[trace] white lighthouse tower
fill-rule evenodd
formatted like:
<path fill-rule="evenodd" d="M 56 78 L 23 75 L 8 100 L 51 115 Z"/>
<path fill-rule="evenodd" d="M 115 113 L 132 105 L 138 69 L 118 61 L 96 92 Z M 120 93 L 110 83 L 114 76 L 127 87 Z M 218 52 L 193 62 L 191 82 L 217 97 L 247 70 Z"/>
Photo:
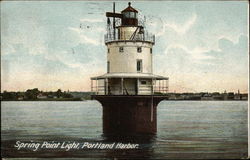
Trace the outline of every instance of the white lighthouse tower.
<path fill-rule="evenodd" d="M 156 133 L 156 107 L 159 102 L 166 97 L 161 93 L 167 93 L 168 89 L 168 78 L 166 77 L 155 75 L 153 73 L 153 46 L 155 43 L 155 36 L 148 33 L 144 27 L 144 22 L 138 20 L 138 11 L 131 6 L 131 3 L 128 3 L 128 7 L 119 13 L 115 13 L 115 3 L 114 5 L 113 12 L 106 12 L 107 20 L 107 33 L 105 36 L 105 43 L 107 47 L 107 73 L 103 75 L 91 78 L 91 89 L 96 93 L 92 97 L 102 103 L 103 109 L 103 127 L 104 133 L 117 132 L 115 131 L 129 132 Z M 111 16 L 113 20 L 109 20 Z M 128 118 L 124 117 L 125 114 Z"/>

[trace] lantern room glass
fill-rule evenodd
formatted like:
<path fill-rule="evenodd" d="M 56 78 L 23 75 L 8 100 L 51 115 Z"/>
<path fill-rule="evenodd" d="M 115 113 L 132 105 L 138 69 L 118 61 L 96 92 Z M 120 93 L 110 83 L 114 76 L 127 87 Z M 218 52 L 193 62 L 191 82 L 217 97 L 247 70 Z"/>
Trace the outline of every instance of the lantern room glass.
<path fill-rule="evenodd" d="M 137 18 L 137 13 L 135 12 L 124 12 L 123 14 L 125 18 Z"/>

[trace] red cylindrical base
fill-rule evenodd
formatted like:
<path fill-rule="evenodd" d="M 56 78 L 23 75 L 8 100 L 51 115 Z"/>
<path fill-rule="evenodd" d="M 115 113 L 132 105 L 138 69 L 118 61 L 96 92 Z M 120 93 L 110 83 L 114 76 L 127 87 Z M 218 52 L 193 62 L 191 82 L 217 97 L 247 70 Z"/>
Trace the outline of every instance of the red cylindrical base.
<path fill-rule="evenodd" d="M 108 135 L 113 134 L 151 134 L 155 134 L 157 131 L 157 104 L 166 97 L 160 96 L 106 96 L 96 95 L 92 97 L 97 100 L 102 104 L 103 108 L 103 133 Z"/>

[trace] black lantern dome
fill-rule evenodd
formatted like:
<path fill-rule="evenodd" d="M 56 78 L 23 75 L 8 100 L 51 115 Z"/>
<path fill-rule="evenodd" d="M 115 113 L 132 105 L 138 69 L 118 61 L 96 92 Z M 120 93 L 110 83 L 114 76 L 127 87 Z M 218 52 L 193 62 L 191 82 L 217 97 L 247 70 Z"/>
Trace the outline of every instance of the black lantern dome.
<path fill-rule="evenodd" d="M 138 11 L 132 7 L 131 8 L 131 4 L 129 1 L 128 5 L 130 5 L 120 13 L 122 13 L 122 25 L 125 26 L 138 26 L 138 18 L 137 20 L 138 15 Z"/>

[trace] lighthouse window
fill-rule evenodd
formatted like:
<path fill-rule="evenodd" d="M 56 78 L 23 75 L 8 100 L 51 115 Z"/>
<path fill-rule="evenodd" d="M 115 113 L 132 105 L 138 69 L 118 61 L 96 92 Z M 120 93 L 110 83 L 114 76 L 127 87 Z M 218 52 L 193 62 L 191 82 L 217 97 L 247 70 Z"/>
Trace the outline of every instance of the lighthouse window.
<path fill-rule="evenodd" d="M 130 14 L 130 18 L 135 18 L 135 12 L 131 12 Z"/>
<path fill-rule="evenodd" d="M 123 47 L 119 47 L 119 52 L 123 52 L 124 50 L 124 48 Z"/>
<path fill-rule="evenodd" d="M 125 18 L 129 18 L 130 12 L 125 12 L 124 14 Z"/>
<path fill-rule="evenodd" d="M 107 73 L 111 72 L 110 71 L 110 62 L 108 60 L 107 65 Z"/>
<path fill-rule="evenodd" d="M 124 17 L 127 18 L 137 18 L 137 14 L 134 12 L 124 12 Z"/>
<path fill-rule="evenodd" d="M 150 48 L 150 52 L 152 55 L 152 48 Z"/>
<path fill-rule="evenodd" d="M 142 72 L 142 60 L 137 60 L 137 72 Z"/>
<path fill-rule="evenodd" d="M 110 53 L 110 49 L 108 47 L 108 53 Z"/>
<path fill-rule="evenodd" d="M 142 86 L 143 85 L 146 85 L 147 84 L 146 81 L 141 81 Z"/>
<path fill-rule="evenodd" d="M 137 47 L 137 52 L 140 53 L 142 52 L 142 48 L 141 47 Z"/>

